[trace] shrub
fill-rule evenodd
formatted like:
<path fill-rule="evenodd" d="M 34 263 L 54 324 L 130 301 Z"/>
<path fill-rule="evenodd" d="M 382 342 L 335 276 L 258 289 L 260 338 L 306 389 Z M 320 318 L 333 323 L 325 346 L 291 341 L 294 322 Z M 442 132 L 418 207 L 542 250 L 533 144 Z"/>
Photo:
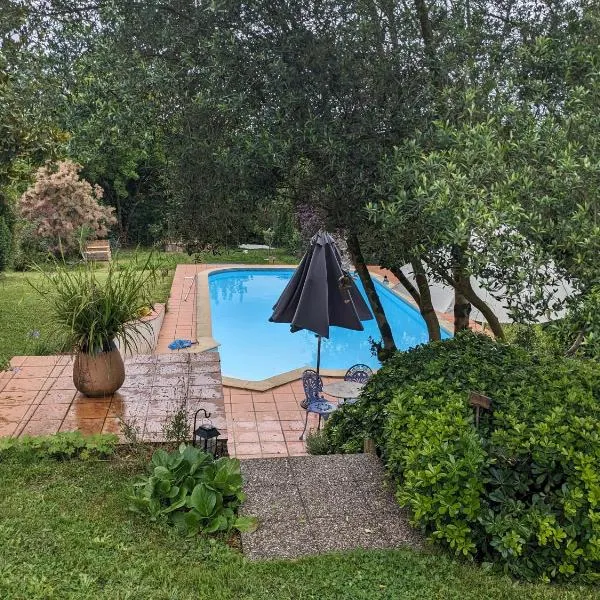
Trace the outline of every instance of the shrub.
<path fill-rule="evenodd" d="M 46 436 L 25 436 L 21 438 L 0 438 L 0 460 L 9 458 L 13 456 L 22 456 L 26 455 L 36 459 L 50 458 L 58 460 L 76 458 L 84 460 L 95 458 L 104 458 L 113 454 L 118 442 L 118 436 L 111 434 L 98 434 L 85 436 L 79 432 L 64 432 Z"/>
<path fill-rule="evenodd" d="M 0 272 L 4 271 L 7 267 L 11 256 L 12 242 L 12 233 L 5 218 L 0 215 Z"/>
<path fill-rule="evenodd" d="M 55 166 L 49 165 L 42 167 L 37 171 L 35 183 L 20 197 L 19 206 L 21 217 L 34 225 L 35 235 L 42 245 L 41 250 L 46 246 L 56 254 L 68 254 L 78 251 L 82 238 L 95 239 L 105 237 L 108 233 L 108 227 L 116 222 L 113 212 L 113 208 L 99 205 L 104 191 L 98 186 L 94 186 L 79 177 L 82 166 L 70 161 L 64 161 Z"/>
<path fill-rule="evenodd" d="M 169 453 L 162 449 L 156 450 L 152 457 L 151 465 L 152 473 L 134 484 L 133 493 L 130 497 L 132 511 L 149 516 L 152 521 L 165 519 L 187 535 L 194 535 L 200 532 L 206 533 L 227 532 L 236 529 L 243 531 L 253 531 L 256 527 L 256 520 L 251 517 L 237 516 L 237 509 L 245 497 L 242 487 L 242 479 L 239 460 L 231 458 L 223 457 L 215 460 L 212 456 L 192 446 L 182 444 L 179 449 Z"/>
<path fill-rule="evenodd" d="M 475 552 L 476 547 L 472 538 L 470 524 L 480 513 L 483 488 L 483 470 L 488 462 L 478 434 L 472 426 L 472 418 L 466 408 L 463 395 L 455 393 L 433 397 L 413 396 L 413 392 L 409 390 L 396 394 L 390 406 L 390 417 L 386 425 L 386 445 L 389 451 L 388 462 L 391 471 L 402 484 L 398 491 L 398 498 L 401 504 L 411 509 L 415 522 L 426 523 L 433 539 L 448 545 L 457 553 L 468 556 Z"/>
<path fill-rule="evenodd" d="M 600 578 L 600 374 L 594 364 L 561 358 L 540 358 L 518 347 L 497 343 L 483 335 L 463 334 L 451 340 L 429 344 L 395 356 L 371 379 L 358 403 L 335 412 L 324 429 L 334 450 L 354 449 L 367 436 L 376 440 L 391 475 L 397 483 L 397 497 L 401 504 L 410 508 L 414 519 L 431 537 L 460 554 L 502 565 L 506 571 L 524 578 L 558 579 L 579 575 L 589 579 Z M 492 397 L 493 416 L 484 418 L 476 430 L 467 394 L 471 389 Z"/>
<path fill-rule="evenodd" d="M 16 224 L 15 229 L 15 247 L 12 259 L 12 266 L 15 271 L 23 272 L 33 268 L 37 264 L 43 264 L 53 259 L 54 256 L 49 247 L 48 241 L 39 238 L 36 233 L 36 225 L 20 219 Z"/>
<path fill-rule="evenodd" d="M 306 446 L 308 454 L 315 455 L 322 455 L 330 453 L 329 442 L 323 430 L 311 431 L 306 435 Z"/>
<path fill-rule="evenodd" d="M 528 352 L 532 353 L 541 358 L 556 358 L 563 357 L 570 344 L 566 338 L 561 334 L 564 327 L 563 323 L 559 321 L 554 321 L 549 323 L 530 325 L 532 324 L 512 324 L 505 327 L 506 341 L 511 344 L 519 346 Z"/>

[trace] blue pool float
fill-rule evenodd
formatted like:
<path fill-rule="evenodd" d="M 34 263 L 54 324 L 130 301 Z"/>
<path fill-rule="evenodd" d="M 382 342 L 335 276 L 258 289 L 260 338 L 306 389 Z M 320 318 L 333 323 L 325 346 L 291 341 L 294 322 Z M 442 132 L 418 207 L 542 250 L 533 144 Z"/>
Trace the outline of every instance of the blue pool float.
<path fill-rule="evenodd" d="M 188 348 L 192 346 L 193 344 L 194 343 L 190 340 L 181 339 L 177 339 L 175 340 L 169 344 L 168 348 L 172 350 L 176 350 Z"/>

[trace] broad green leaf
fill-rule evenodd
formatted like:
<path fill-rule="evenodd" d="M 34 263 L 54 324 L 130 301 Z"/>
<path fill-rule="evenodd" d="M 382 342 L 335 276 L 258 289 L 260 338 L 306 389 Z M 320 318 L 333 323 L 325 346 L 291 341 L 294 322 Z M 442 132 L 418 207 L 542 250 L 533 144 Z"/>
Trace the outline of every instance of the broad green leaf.
<path fill-rule="evenodd" d="M 173 478 L 173 476 L 169 468 L 162 466 L 157 466 L 154 470 L 154 476 L 162 480 L 169 480 Z"/>
<path fill-rule="evenodd" d="M 212 515 L 217 504 L 218 494 L 207 486 L 201 483 L 195 487 L 188 501 L 188 505 L 198 511 L 198 514 L 203 518 L 208 518 Z"/>
<path fill-rule="evenodd" d="M 173 485 L 170 489 L 168 494 L 168 498 L 172 499 L 176 497 L 180 494 L 180 490 L 181 488 L 179 486 Z M 185 494 L 185 489 L 184 492 Z"/>
<path fill-rule="evenodd" d="M 157 485 L 156 488 L 157 492 L 162 496 L 168 496 L 170 492 L 172 487 L 170 481 L 166 480 L 160 480 Z"/>
<path fill-rule="evenodd" d="M 179 451 L 181 457 L 187 462 L 191 465 L 195 463 L 199 458 L 207 457 L 210 458 L 207 454 L 203 452 L 199 449 L 191 445 L 181 445 Z"/>
<path fill-rule="evenodd" d="M 188 512 L 179 512 L 172 515 L 171 519 L 176 528 L 187 536 L 191 536 L 200 532 L 200 517 L 192 511 Z"/>
<path fill-rule="evenodd" d="M 172 472 L 177 470 L 184 462 L 184 460 L 182 456 L 176 453 L 170 455 L 168 467 Z"/>
<path fill-rule="evenodd" d="M 166 514 L 171 513 L 185 507 L 187 500 L 187 490 L 180 488 L 177 496 L 172 498 L 171 503 L 167 508 L 162 511 Z"/>
<path fill-rule="evenodd" d="M 223 514 L 219 514 L 209 520 L 208 524 L 203 528 L 203 533 L 214 533 L 218 531 L 226 531 L 229 527 L 229 523 L 227 518 Z"/>
<path fill-rule="evenodd" d="M 216 464 L 216 471 L 212 483 L 213 486 L 225 495 L 235 495 L 242 487 L 242 477 L 241 475 L 239 461 L 227 458 L 225 459 L 220 459 Z"/>
<path fill-rule="evenodd" d="M 233 527 L 241 532 L 250 533 L 254 531 L 258 528 L 258 520 L 256 517 L 248 516 L 238 516 L 234 522 Z"/>
<path fill-rule="evenodd" d="M 152 464 L 158 467 L 167 467 L 169 464 L 169 454 L 165 450 L 161 449 L 157 449 L 153 454 L 152 459 Z"/>

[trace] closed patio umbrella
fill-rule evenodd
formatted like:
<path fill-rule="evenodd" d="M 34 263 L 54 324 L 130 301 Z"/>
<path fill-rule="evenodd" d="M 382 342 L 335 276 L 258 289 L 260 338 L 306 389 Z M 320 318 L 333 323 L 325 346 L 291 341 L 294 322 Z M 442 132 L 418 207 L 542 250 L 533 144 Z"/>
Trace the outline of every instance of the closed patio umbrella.
<path fill-rule="evenodd" d="M 296 270 L 273 308 L 273 313 L 269 320 L 278 323 L 290 323 L 292 333 L 304 329 L 314 332 L 318 336 L 317 373 L 320 369 L 321 337 L 329 338 L 329 327 L 335 326 L 358 331 L 365 329 L 360 321 L 373 319 L 371 312 L 351 276 L 342 269 L 340 254 L 331 235 L 326 232 L 320 231 L 311 239 L 310 246 Z"/>

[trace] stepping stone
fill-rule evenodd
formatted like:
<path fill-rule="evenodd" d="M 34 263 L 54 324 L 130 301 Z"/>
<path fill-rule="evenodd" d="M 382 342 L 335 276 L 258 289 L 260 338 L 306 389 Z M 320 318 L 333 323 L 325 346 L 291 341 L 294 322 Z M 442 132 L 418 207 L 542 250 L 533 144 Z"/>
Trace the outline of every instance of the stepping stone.
<path fill-rule="evenodd" d="M 393 548 L 405 546 L 420 547 L 424 544 L 421 535 L 409 525 L 407 513 L 398 506 L 391 491 L 385 486 L 383 466 L 375 456 L 367 454 L 254 459 L 242 460 L 241 465 L 247 499 L 241 508 L 241 514 L 256 516 L 260 520 L 257 532 L 241 534 L 243 553 L 251 559 L 291 558 L 357 548 Z"/>

